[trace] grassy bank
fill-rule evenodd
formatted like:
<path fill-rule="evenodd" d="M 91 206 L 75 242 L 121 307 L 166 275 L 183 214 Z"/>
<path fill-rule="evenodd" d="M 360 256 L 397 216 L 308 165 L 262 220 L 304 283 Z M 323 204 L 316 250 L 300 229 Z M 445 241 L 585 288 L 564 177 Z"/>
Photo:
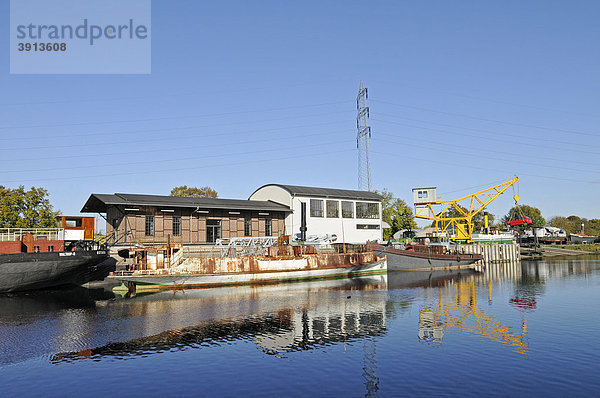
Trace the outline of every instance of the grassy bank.
<path fill-rule="evenodd" d="M 544 245 L 544 246 L 560 248 L 572 250 L 577 250 L 596 253 L 600 253 L 600 245 L 598 244 L 589 244 L 585 245 L 581 244 L 571 244 L 569 245 Z"/>

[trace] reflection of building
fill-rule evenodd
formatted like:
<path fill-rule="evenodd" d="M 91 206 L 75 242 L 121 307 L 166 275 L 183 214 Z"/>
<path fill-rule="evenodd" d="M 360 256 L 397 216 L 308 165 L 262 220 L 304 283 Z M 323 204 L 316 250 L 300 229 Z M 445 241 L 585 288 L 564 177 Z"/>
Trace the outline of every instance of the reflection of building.
<path fill-rule="evenodd" d="M 55 361 L 83 359 L 92 356 L 129 356 L 141 352 L 145 354 L 189 347 L 200 348 L 204 345 L 239 339 L 251 339 L 267 353 L 274 354 L 311 349 L 334 343 L 358 340 L 383 334 L 386 329 L 386 295 L 361 296 L 359 291 L 385 289 L 387 277 L 383 275 L 353 279 L 268 286 L 189 290 L 184 292 L 166 292 L 107 303 L 106 307 L 97 310 L 110 312 L 111 325 L 122 317 L 122 327 L 118 330 L 119 336 L 105 336 L 108 341 L 126 341 L 122 343 L 107 343 L 88 350 L 67 352 L 53 356 Z M 196 318 L 197 326 L 185 327 L 178 326 L 190 323 L 196 314 L 202 318 Z M 202 311 L 193 311 L 191 315 L 190 308 L 202 308 Z M 164 332 L 166 325 L 171 329 Z M 129 338 L 123 336 L 137 336 Z"/>
<path fill-rule="evenodd" d="M 431 308 L 422 308 L 419 312 L 419 320 L 418 337 L 421 342 L 436 343 L 441 342 L 444 334 L 443 331 L 443 323 L 438 320 L 435 313 L 435 310 Z"/>

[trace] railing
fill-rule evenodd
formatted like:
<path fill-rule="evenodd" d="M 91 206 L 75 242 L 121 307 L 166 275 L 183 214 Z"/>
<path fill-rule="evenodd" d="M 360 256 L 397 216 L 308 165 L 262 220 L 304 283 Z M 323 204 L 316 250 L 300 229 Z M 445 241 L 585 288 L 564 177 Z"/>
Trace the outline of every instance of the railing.
<path fill-rule="evenodd" d="M 277 237 L 233 237 L 231 238 L 217 239 L 215 246 L 221 250 L 221 256 L 225 257 L 238 255 L 238 249 L 242 256 L 251 255 L 264 255 L 267 253 L 268 247 L 277 245 L 278 239 Z"/>
<path fill-rule="evenodd" d="M 20 239 L 22 235 L 26 234 L 30 234 L 34 236 L 34 239 L 61 240 L 65 239 L 64 238 L 64 228 L 0 228 L 0 241 L 15 241 Z"/>
<path fill-rule="evenodd" d="M 179 250 L 172 255 L 171 260 L 170 267 L 175 267 L 179 265 L 180 265 L 184 258 L 183 257 L 183 250 L 181 247 Z"/>

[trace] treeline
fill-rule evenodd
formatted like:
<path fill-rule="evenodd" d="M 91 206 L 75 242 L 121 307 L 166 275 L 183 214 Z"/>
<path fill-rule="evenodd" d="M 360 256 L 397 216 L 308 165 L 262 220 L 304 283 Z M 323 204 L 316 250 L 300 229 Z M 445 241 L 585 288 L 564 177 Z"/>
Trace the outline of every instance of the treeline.
<path fill-rule="evenodd" d="M 550 219 L 548 223 L 551 226 L 559 228 L 563 228 L 567 234 L 574 234 L 582 232 L 582 223 L 583 225 L 583 232 L 587 235 L 600 236 L 600 219 L 591 219 L 581 218 L 577 216 L 573 215 L 567 217 L 557 216 Z"/>

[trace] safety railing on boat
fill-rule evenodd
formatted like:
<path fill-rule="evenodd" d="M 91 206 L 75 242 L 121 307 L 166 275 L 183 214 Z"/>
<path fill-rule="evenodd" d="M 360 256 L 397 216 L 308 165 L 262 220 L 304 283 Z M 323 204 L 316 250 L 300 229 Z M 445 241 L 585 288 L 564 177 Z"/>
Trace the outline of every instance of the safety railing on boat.
<path fill-rule="evenodd" d="M 33 235 L 34 239 L 61 240 L 65 239 L 64 238 L 64 228 L 0 228 L 0 241 L 14 241 L 18 240 L 25 234 L 29 234 Z"/>
<path fill-rule="evenodd" d="M 225 257 L 239 255 L 245 256 L 264 255 L 268 252 L 268 248 L 272 246 L 277 245 L 278 237 L 234 237 L 230 238 L 217 239 L 215 243 L 215 247 L 219 248 L 221 252 L 221 256 Z"/>

